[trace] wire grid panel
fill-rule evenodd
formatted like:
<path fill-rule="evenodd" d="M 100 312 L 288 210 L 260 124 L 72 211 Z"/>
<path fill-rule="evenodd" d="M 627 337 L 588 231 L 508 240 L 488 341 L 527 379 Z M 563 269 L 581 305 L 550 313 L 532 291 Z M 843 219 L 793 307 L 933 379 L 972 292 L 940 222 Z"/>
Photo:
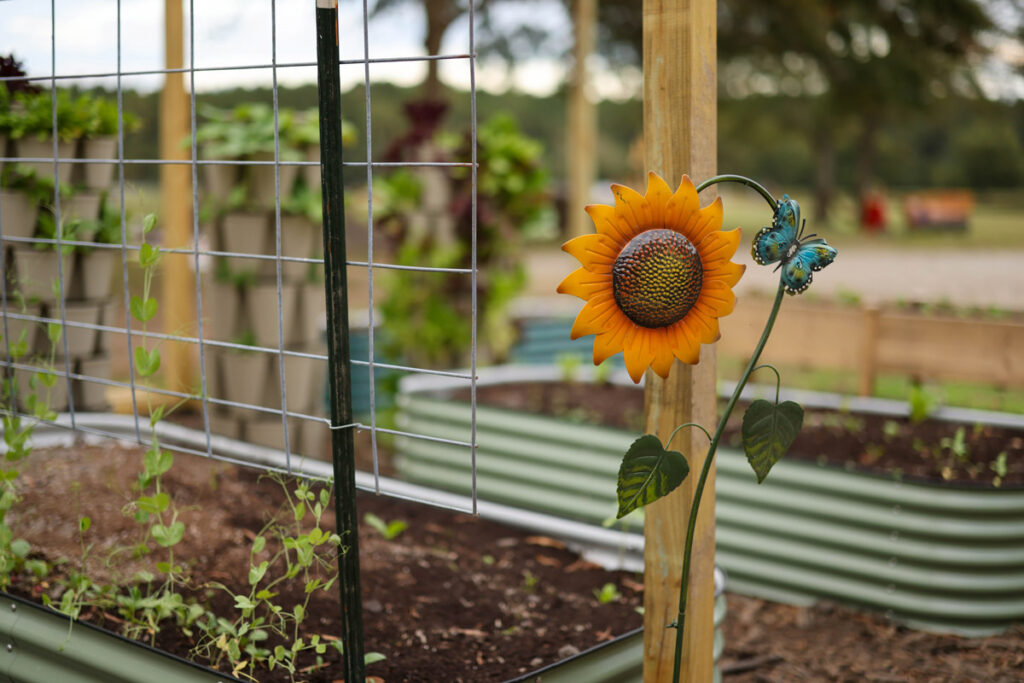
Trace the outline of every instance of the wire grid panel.
<path fill-rule="evenodd" d="M 296 247 L 300 231 L 285 204 L 301 172 L 310 191 L 318 184 L 319 160 L 296 158 L 281 137 L 285 112 L 279 105 L 280 73 L 315 69 L 316 61 L 278 61 L 278 3 L 269 0 L 270 62 L 228 65 L 199 63 L 196 58 L 198 10 L 193 0 L 187 2 L 185 65 L 174 68 L 135 68 L 125 61 L 125 17 L 121 1 L 116 4 L 116 69 L 74 73 L 57 59 L 59 11 L 50 0 L 50 72 L 4 77 L 0 81 L 26 83 L 50 91 L 52 131 L 59 131 L 58 101 L 68 86 L 112 83 L 117 111 L 116 145 L 105 153 L 85 154 L 52 135 L 46 150 L 0 141 L 0 162 L 35 168 L 39 175 L 54 179 L 51 211 L 56 228 L 49 236 L 20 228 L 10 209 L 19 200 L 5 189 L 0 198 L 0 238 L 4 251 L 0 264 L 5 370 L 12 379 L 11 412 L 30 418 L 32 407 L 19 398 L 36 393 L 40 376 L 55 375 L 58 382 L 45 392 L 49 404 L 63 413 L 52 425 L 75 432 L 151 445 L 154 436 L 146 412 L 156 404 L 186 402 L 201 407 L 201 427 L 186 437 L 164 438 L 161 444 L 186 453 L 283 472 L 322 473 L 325 469 L 305 466 L 309 457 L 322 456 L 332 429 L 355 429 L 368 436 L 373 480 L 361 480 L 361 487 L 406 498 L 411 495 L 389 490 L 388 480 L 380 476 L 379 437 L 424 439 L 464 450 L 472 463 L 472 498 L 464 508 L 424 495 L 415 501 L 476 513 L 477 230 L 476 193 L 477 160 L 474 7 L 470 1 L 465 53 L 407 57 L 375 54 L 371 10 L 365 0 L 356 20 L 339 26 L 341 40 L 361 45 L 361 55 L 345 54 L 341 66 L 362 70 L 366 159 L 342 162 L 345 167 L 365 168 L 366 198 L 365 255 L 349 253 L 349 286 L 365 271 L 365 326 L 365 358 L 352 359 L 354 387 L 368 394 L 366 418 L 349 425 L 331 425 L 324 402 L 327 355 L 321 341 L 324 297 L 322 278 L 308 277 L 324 268 L 317 251 Z M 181 78 L 186 87 L 190 131 L 199 131 L 204 108 L 202 80 L 211 75 L 262 70 L 271 74 L 272 155 L 223 158 L 207 154 L 199 134 L 187 135 L 187 159 L 126 155 L 126 84 L 143 77 Z M 469 159 L 386 161 L 374 159 L 371 72 L 375 65 L 423 65 L 430 60 L 464 64 L 468 72 L 471 119 Z M 374 173 L 394 169 L 465 168 L 472 175 L 470 267 L 446 268 L 378 261 L 374 241 Z M 464 277 L 470 279 L 470 368 L 432 368 L 379 360 L 376 331 L 387 325 L 375 310 L 374 274 L 402 270 Z M 144 329 L 132 315 L 132 297 L 138 294 L 137 257 L 144 248 L 138 218 L 129 202 L 139 192 L 125 176 L 152 167 L 189 172 L 191 189 L 191 230 L 185 244 L 160 244 L 162 257 L 188 260 L 190 274 L 187 286 L 197 317 L 182 329 Z M 472 428 L 466 438 L 445 439 L 379 425 L 376 373 L 381 370 L 463 380 L 470 393 Z M 199 364 L 196 386 L 164 386 L 141 378 L 132 360 L 133 349 L 143 344 L 184 345 Z M 263 201 L 258 211 L 209 218 L 209 206 L 217 204 L 216 177 L 247 185 Z M 105 194 L 106 218 L 116 224 L 116 240 L 72 233 L 66 228 L 81 217 L 81 195 Z M 96 283 L 85 267 L 94 260 L 113 263 L 121 293 L 96 297 Z M 111 394 L 131 407 L 131 418 L 95 419 Z M 43 272 L 34 263 L 45 253 L 56 268 L 52 281 L 31 282 Z M 82 180 L 99 167 L 115 176 L 98 188 Z M 20 340 L 49 360 L 14 352 Z M 55 344 L 46 333 L 51 324 L 63 330 Z M 88 191 L 61 191 L 63 182 Z M 310 13 L 309 35 L 316 30 Z"/>

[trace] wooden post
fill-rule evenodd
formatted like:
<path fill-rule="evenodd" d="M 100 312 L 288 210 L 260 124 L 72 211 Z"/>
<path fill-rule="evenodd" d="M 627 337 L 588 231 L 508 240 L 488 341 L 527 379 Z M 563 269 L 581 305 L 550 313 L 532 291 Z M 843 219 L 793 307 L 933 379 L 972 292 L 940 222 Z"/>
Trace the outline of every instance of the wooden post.
<path fill-rule="evenodd" d="M 574 0 L 572 5 L 574 28 L 574 68 L 568 90 L 567 142 L 568 180 L 567 206 L 572 207 L 582 207 L 590 202 L 590 190 L 596 175 L 596 130 L 597 122 L 596 107 L 587 95 L 588 74 L 587 59 L 594 51 L 596 26 L 597 0 Z M 567 236 L 574 237 L 592 232 L 592 224 L 585 212 L 578 210 L 567 211 Z"/>
<path fill-rule="evenodd" d="M 868 306 L 863 309 L 863 340 L 862 344 L 859 383 L 859 396 L 871 396 L 874 392 L 875 379 L 877 372 L 878 344 L 880 325 L 880 309 L 875 306 Z"/>
<path fill-rule="evenodd" d="M 165 333 L 193 335 L 197 332 L 194 281 L 188 255 L 166 254 L 162 259 L 159 277 L 161 284 L 160 304 Z M 187 164 L 160 165 L 160 224 L 163 236 L 162 243 L 165 248 L 188 247 L 192 241 L 192 170 Z M 189 160 L 191 156 L 188 148 L 182 146 L 182 140 L 190 135 L 190 104 L 183 85 L 183 73 L 165 73 L 165 82 L 160 98 L 159 133 L 160 159 L 165 160 Z M 192 388 L 194 347 L 177 341 L 161 344 L 164 387 L 180 391 Z M 168 69 L 183 68 L 183 21 L 182 0 L 165 0 L 165 65 Z"/>
<path fill-rule="evenodd" d="M 643 0 L 644 143 L 646 167 L 661 174 L 674 187 L 685 172 L 697 183 L 715 173 L 717 164 L 716 0 Z M 685 534 L 694 489 L 709 443 L 699 429 L 683 430 L 672 445 L 687 455 L 692 473 L 674 493 L 645 508 L 645 589 L 644 682 L 671 681 L 676 630 L 666 626 L 676 620 Z M 700 508 L 693 549 L 683 649 L 682 682 L 705 683 L 713 678 L 713 656 L 714 474 L 712 470 Z M 646 376 L 645 413 L 646 432 L 656 434 L 664 441 L 678 424 L 693 421 L 713 430 L 716 416 L 716 358 L 714 346 L 703 346 L 699 365 L 690 367 L 676 362 L 666 381 L 649 370 Z M 714 198 L 712 191 L 702 194 L 703 204 Z"/>

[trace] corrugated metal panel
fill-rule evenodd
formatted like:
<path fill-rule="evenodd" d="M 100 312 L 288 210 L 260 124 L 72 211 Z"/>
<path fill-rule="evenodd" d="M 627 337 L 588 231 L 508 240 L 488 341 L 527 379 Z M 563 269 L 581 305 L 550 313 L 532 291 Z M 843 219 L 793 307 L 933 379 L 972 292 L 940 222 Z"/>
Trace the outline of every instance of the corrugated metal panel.
<path fill-rule="evenodd" d="M 235 678 L 214 672 L 83 623 L 69 624 L 68 617 L 3 594 L 0 604 L 0 642 L 6 651 L 0 651 L 0 679 L 20 683 L 53 683 L 65 681 L 83 683 L 210 683 L 237 681 Z"/>
<path fill-rule="evenodd" d="M 997 632 L 1024 618 L 1024 490 L 964 488 L 896 481 L 793 461 L 780 461 L 765 484 L 758 486 L 742 453 L 724 448 L 717 458 L 717 547 L 719 564 L 729 572 L 732 590 L 797 602 L 828 598 L 883 609 L 902 621 L 935 629 L 977 634 Z M 482 407 L 478 409 L 478 486 L 482 498 L 599 524 L 615 514 L 616 504 L 614 482 L 622 454 L 636 436 L 619 430 L 573 424 L 556 419 Z M 450 490 L 467 491 L 470 483 L 469 458 L 439 444 L 401 438 L 397 443 L 399 469 L 407 479 Z M 409 431 L 451 438 L 466 438 L 469 412 L 464 405 L 410 395 L 399 396 L 400 422 Z"/>

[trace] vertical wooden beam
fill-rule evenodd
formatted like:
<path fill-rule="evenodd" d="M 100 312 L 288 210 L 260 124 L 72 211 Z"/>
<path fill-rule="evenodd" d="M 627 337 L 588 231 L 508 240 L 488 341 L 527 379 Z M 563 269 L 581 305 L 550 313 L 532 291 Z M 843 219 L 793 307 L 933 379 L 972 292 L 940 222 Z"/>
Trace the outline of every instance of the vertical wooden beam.
<path fill-rule="evenodd" d="M 880 309 L 876 306 L 866 306 L 863 310 L 863 336 L 859 374 L 859 384 L 858 391 L 861 396 L 873 396 L 877 369 L 878 348 L 880 327 Z"/>
<path fill-rule="evenodd" d="M 573 0 L 572 8 L 574 28 L 574 67 L 568 90 L 567 142 L 568 179 L 567 206 L 578 208 L 590 203 L 590 190 L 596 176 L 596 138 L 597 116 L 596 107 L 587 94 L 588 75 L 587 58 L 594 52 L 597 14 L 597 0 Z M 567 236 L 574 237 L 592 232 L 592 224 L 585 212 L 578 210 L 567 211 Z"/>
<path fill-rule="evenodd" d="M 644 141 L 646 167 L 663 175 L 674 188 L 683 173 L 689 174 L 695 183 L 714 174 L 717 167 L 716 0 L 643 0 Z M 698 429 L 683 430 L 672 445 L 687 455 L 692 473 L 676 491 L 645 509 L 645 641 L 644 682 L 671 681 L 675 630 L 667 627 L 677 616 L 684 539 L 694 488 L 709 443 Z M 700 508 L 693 550 L 683 649 L 682 681 L 701 683 L 712 680 L 713 654 L 714 474 L 712 470 Z M 646 430 L 665 440 L 677 425 L 694 421 L 712 430 L 716 415 L 716 359 L 714 347 L 704 346 L 699 365 L 690 367 L 676 362 L 666 381 L 649 370 L 646 376 L 645 413 Z M 703 204 L 714 198 L 712 191 L 702 194 Z"/>
<path fill-rule="evenodd" d="M 193 230 L 192 211 L 192 170 L 187 164 L 160 165 L 160 223 L 163 235 L 163 246 L 169 248 L 188 247 L 192 241 Z M 173 334 L 194 334 L 197 329 L 194 296 L 194 281 L 187 256 L 167 254 L 162 260 L 160 278 L 163 331 Z M 167 73 L 160 99 L 159 132 L 160 159 L 165 160 L 190 160 L 189 148 L 182 146 L 182 140 L 190 135 L 190 102 L 183 85 L 183 73 Z M 194 349 L 189 344 L 169 342 L 162 345 L 162 363 L 164 382 L 167 388 L 180 391 L 192 387 Z M 165 68 L 183 68 L 183 15 L 182 0 L 165 0 Z"/>

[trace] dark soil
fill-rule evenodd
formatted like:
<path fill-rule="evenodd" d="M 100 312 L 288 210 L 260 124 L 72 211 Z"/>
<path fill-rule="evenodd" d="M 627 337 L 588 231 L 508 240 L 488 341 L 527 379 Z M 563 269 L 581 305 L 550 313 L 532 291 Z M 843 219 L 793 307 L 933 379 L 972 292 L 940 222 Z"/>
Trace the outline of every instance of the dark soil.
<path fill-rule="evenodd" d="M 370 511 L 386 521 L 403 520 L 410 526 L 391 541 L 361 524 L 360 543 L 366 650 L 382 653 L 388 658 L 369 667 L 369 672 L 388 681 L 503 681 L 565 657 L 643 625 L 636 608 L 642 603 L 642 580 L 628 572 L 608 572 L 565 549 L 562 542 L 465 515 L 370 494 L 359 494 L 360 515 Z M 112 568 L 107 561 L 113 551 L 133 544 L 139 528 L 122 510 L 131 498 L 129 491 L 141 466 L 141 450 L 116 446 L 42 450 L 32 454 L 20 478 L 25 499 L 17 506 L 16 530 L 51 563 L 66 557 L 76 567 L 83 555 L 76 522 L 83 514 L 93 521 L 84 541 L 91 545 L 84 568 L 96 583 L 117 582 L 167 557 L 156 548 L 148 560 L 127 560 L 128 553 L 120 553 Z M 210 602 L 219 613 L 234 619 L 233 602 L 225 593 L 203 591 L 202 582 L 219 581 L 247 595 L 250 542 L 283 501 L 282 486 L 257 472 L 180 454 L 164 486 L 174 497 L 188 532 L 176 549 L 176 561 L 188 565 L 195 598 Z M 341 630 L 337 589 L 318 593 L 310 608 L 307 636 L 317 633 L 329 636 Z M 156 634 L 156 646 L 187 658 L 195 644 L 169 625 Z M 37 584 L 23 577 L 14 592 L 38 598 L 44 591 L 56 600 L 61 591 L 59 578 Z M 302 675 L 299 680 L 334 681 L 340 677 L 333 648 L 325 655 L 331 668 Z M 303 599 L 302 583 L 280 588 L 279 604 L 290 605 Z M 93 622 L 116 631 L 124 624 L 114 613 L 88 613 Z M 602 605 L 593 592 L 611 581 L 622 597 Z M 260 681 L 288 680 L 264 670 L 257 675 Z M 324 528 L 334 528 L 333 513 L 323 519 Z"/>
<path fill-rule="evenodd" d="M 642 621 L 635 609 L 642 601 L 640 577 L 624 572 L 607 572 L 581 560 L 557 541 L 468 516 L 377 496 L 359 494 L 359 508 L 389 521 L 401 519 L 410 527 L 391 542 L 369 528 L 359 528 L 367 650 L 385 653 L 387 660 L 370 666 L 369 672 L 387 682 L 504 681 L 635 628 Z M 730 594 L 723 668 L 726 681 L 1024 681 L 1024 630 L 1019 628 L 1000 636 L 974 640 L 929 634 L 896 627 L 879 616 L 859 614 L 830 604 L 801 609 Z M 24 495 L 14 522 L 17 534 L 31 541 L 36 556 L 70 560 L 42 583 L 21 577 L 14 590 L 37 599 L 43 593 L 60 596 L 60 575 L 81 564 L 82 552 L 77 521 L 82 514 L 92 518 L 85 568 L 96 583 L 118 581 L 162 558 L 156 551 L 149 560 L 126 561 L 124 552 L 109 564 L 112 551 L 135 542 L 137 524 L 122 512 L 141 462 L 137 449 L 107 445 L 37 451 L 26 461 L 20 481 Z M 188 566 L 197 599 L 208 600 L 227 616 L 233 616 L 229 598 L 201 590 L 202 581 L 219 581 L 245 590 L 251 540 L 283 500 L 281 486 L 254 471 L 180 454 L 164 481 L 180 509 L 188 533 L 176 549 L 178 561 Z M 304 635 L 339 633 L 337 591 L 315 598 Z M 154 638 L 160 648 L 188 657 L 194 644 L 168 624 Z M 332 648 L 326 658 L 328 668 L 303 673 L 298 680 L 339 682 L 338 663 Z M 615 583 L 623 597 L 601 605 L 592 592 L 607 582 Z M 116 615 L 90 611 L 87 618 L 114 631 L 124 626 Z M 298 585 L 282 587 L 280 603 L 298 600 L 302 590 Z M 260 670 L 258 681 L 287 680 Z M 327 514 L 323 526 L 333 527 L 333 515 Z"/>
<path fill-rule="evenodd" d="M 802 429 L 787 457 L 896 477 L 964 483 L 982 486 L 1024 487 L 1024 431 L 981 425 L 963 425 L 930 419 L 915 423 L 910 420 L 858 413 L 807 409 Z M 643 430 L 643 391 L 639 388 L 610 385 L 575 383 L 526 382 L 498 385 L 481 385 L 477 387 L 478 404 L 548 415 L 579 422 L 597 424 L 629 430 L 640 434 Z M 738 448 L 744 404 L 739 404 L 731 417 L 723 442 Z M 1004 454 L 1005 476 L 998 477 L 1000 454 Z"/>

